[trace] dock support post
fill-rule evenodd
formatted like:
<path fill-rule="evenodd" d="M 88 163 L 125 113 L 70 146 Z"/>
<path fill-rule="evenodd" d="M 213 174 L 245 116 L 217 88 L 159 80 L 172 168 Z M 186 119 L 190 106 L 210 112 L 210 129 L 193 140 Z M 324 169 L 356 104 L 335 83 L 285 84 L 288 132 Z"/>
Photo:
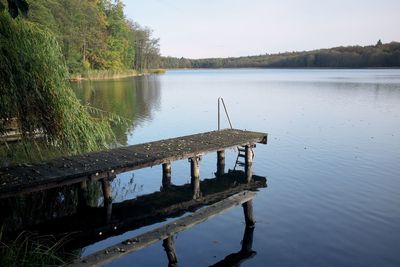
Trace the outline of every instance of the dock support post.
<path fill-rule="evenodd" d="M 252 172 L 253 157 L 253 153 L 252 149 L 253 145 L 246 145 L 245 148 L 245 170 L 246 178 L 247 182 L 250 182 L 252 178 L 253 173 Z"/>
<path fill-rule="evenodd" d="M 83 210 L 89 206 L 88 203 L 88 193 L 87 184 L 87 180 L 85 180 L 79 183 L 78 194 L 78 209 Z"/>
<path fill-rule="evenodd" d="M 251 200 L 248 201 L 242 204 L 243 209 L 244 213 L 245 221 L 247 227 L 253 227 L 255 226 L 255 222 L 253 214 L 253 201 Z"/>
<path fill-rule="evenodd" d="M 169 162 L 162 164 L 162 170 L 163 174 L 162 179 L 162 187 L 163 189 L 167 188 L 171 186 L 171 163 Z"/>
<path fill-rule="evenodd" d="M 223 150 L 219 150 L 221 151 L 217 151 L 217 171 L 216 176 L 219 177 L 223 176 L 225 172 L 225 151 Z"/>
<path fill-rule="evenodd" d="M 111 218 L 112 210 L 112 193 L 111 178 L 109 177 L 107 178 L 105 178 L 101 179 L 102 188 L 104 200 L 104 208 L 106 212 L 106 217 L 107 223 L 110 222 Z"/>
<path fill-rule="evenodd" d="M 172 236 L 168 236 L 167 238 L 163 240 L 163 246 L 166 252 L 168 259 L 168 265 L 169 267 L 173 267 L 177 266 L 177 259 L 175 247 L 174 243 L 173 238 Z"/>
<path fill-rule="evenodd" d="M 199 163 L 201 159 L 200 156 L 196 156 L 192 158 L 190 158 L 191 168 L 191 184 L 194 190 L 193 199 L 197 199 L 201 197 L 200 186 L 200 172 Z"/>

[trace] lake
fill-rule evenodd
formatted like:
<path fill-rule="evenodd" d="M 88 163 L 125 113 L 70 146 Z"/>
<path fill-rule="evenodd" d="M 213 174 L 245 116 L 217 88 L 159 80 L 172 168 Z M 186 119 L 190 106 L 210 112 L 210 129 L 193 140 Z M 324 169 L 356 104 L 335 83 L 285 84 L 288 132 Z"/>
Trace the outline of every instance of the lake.
<path fill-rule="evenodd" d="M 255 147 L 254 174 L 267 177 L 268 187 L 260 190 L 254 200 L 254 213 L 256 220 L 252 248 L 257 254 L 243 262 L 241 266 L 400 266 L 400 70 L 329 70 L 221 69 L 217 70 L 170 70 L 164 75 L 129 78 L 112 81 L 87 81 L 75 84 L 77 95 L 83 102 L 130 119 L 132 123 L 116 128 L 118 145 L 128 145 L 208 131 L 217 129 L 217 98 L 224 98 L 234 128 L 251 130 L 269 133 L 268 144 Z M 209 266 L 240 250 L 244 227 L 243 210 L 237 207 L 174 236 L 179 266 Z M 160 190 L 161 166 L 154 167 L 121 174 L 113 183 L 116 202 Z M 114 262 L 108 266 L 166 266 L 168 261 L 160 242 Z M 84 251 L 86 255 L 158 226 L 149 226 L 101 241 L 86 247 Z M 184 184 L 190 181 L 190 164 L 183 160 L 172 163 L 172 180 L 174 184 Z M 212 178 L 216 168 L 216 155 L 212 153 L 204 156 L 200 164 L 201 178 Z M 234 168 L 237 152 L 229 149 L 226 153 L 226 168 Z M 229 128 L 227 120 L 222 116 L 222 128 Z"/>

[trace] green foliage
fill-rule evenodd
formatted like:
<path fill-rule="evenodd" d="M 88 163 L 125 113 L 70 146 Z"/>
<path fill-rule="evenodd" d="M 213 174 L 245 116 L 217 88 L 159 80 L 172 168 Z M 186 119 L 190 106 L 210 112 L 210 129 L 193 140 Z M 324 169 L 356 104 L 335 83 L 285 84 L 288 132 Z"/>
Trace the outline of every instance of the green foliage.
<path fill-rule="evenodd" d="M 56 35 L 59 35 L 59 28 L 57 24 L 57 15 L 52 13 L 51 10 L 60 10 L 60 6 L 58 4 L 56 0 L 37 0 L 33 1 L 30 1 L 29 6 L 29 14 L 28 19 L 33 22 L 39 23 L 43 23 L 46 28 Z"/>
<path fill-rule="evenodd" d="M 158 60 L 159 53 L 158 48 L 158 41 L 150 37 L 148 29 L 142 29 L 125 17 L 123 10 L 124 6 L 121 0 L 114 1 L 110 0 L 36 0 L 30 2 L 30 11 L 28 19 L 46 28 L 55 35 L 61 47 L 68 69 L 70 73 L 81 73 L 87 71 L 89 65 L 91 70 L 112 70 L 123 71 L 134 68 L 136 65 L 138 71 L 148 67 L 155 66 L 153 62 Z M 146 54 L 145 49 L 147 51 L 152 50 L 152 56 L 135 58 L 136 54 L 142 55 Z M 135 35 L 143 39 L 139 44 L 136 40 Z"/>
<path fill-rule="evenodd" d="M 83 70 L 86 71 L 90 70 L 91 65 L 89 61 L 88 60 L 84 60 L 82 64 L 83 66 Z"/>
<path fill-rule="evenodd" d="M 303 52 L 291 52 L 268 55 L 270 54 L 254 56 L 231 58 L 188 59 L 184 58 L 162 57 L 159 66 L 162 68 L 249 68 L 253 67 L 264 68 L 355 68 L 382 67 L 400 67 L 400 43 L 393 42 L 386 44 L 378 44 L 375 46 L 367 46 L 363 47 L 359 46 L 340 47 Z"/>
<path fill-rule="evenodd" d="M 55 32 L 58 40 L 61 45 L 63 54 L 67 62 L 68 69 L 71 73 L 80 72 L 85 68 L 84 63 L 89 62 L 91 67 L 102 68 L 104 59 L 101 56 L 106 47 L 106 21 L 105 14 L 99 8 L 99 1 L 88 0 L 84 1 L 76 0 L 62 1 L 58 0 L 54 0 L 58 4 L 53 6 L 49 6 L 49 11 L 55 18 L 55 24 L 59 32 Z M 39 18 L 36 23 L 46 26 L 46 21 Z M 32 16 L 36 14 L 32 9 Z"/>
<path fill-rule="evenodd" d="M 40 151 L 42 147 L 52 147 L 65 153 L 77 153 L 95 150 L 106 147 L 113 135 L 108 121 L 94 118 L 90 116 L 79 102 L 71 89 L 67 80 L 69 75 L 59 46 L 52 34 L 25 20 L 13 20 L 4 12 L 0 12 L 0 129 L 0 135 L 7 132 L 7 121 L 11 118 L 16 119 L 18 129 L 22 136 L 23 143 L 27 148 L 29 143 L 36 143 Z M 35 139 L 38 133 L 43 137 L 39 141 Z M 31 153 L 25 149 L 27 155 Z"/>
<path fill-rule="evenodd" d="M 105 12 L 107 20 L 107 30 L 109 37 L 107 41 L 107 51 L 106 57 L 108 65 L 106 69 L 120 69 L 132 68 L 133 64 L 134 54 L 134 47 L 133 30 L 130 26 L 129 21 L 125 17 L 123 11 L 123 2 L 118 0 L 113 3 L 107 2 L 105 4 Z"/>

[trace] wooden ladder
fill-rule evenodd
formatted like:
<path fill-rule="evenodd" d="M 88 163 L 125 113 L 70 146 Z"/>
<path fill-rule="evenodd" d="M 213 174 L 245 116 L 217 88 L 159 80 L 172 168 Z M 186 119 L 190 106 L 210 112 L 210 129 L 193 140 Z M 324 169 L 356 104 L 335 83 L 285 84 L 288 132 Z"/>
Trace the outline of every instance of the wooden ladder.
<path fill-rule="evenodd" d="M 246 150 L 244 146 L 238 146 L 237 148 L 238 152 L 237 159 L 236 157 L 235 165 L 233 169 L 234 171 L 237 170 L 237 167 L 242 167 L 244 170 L 245 164 L 245 157 L 246 159 L 245 150 Z"/>

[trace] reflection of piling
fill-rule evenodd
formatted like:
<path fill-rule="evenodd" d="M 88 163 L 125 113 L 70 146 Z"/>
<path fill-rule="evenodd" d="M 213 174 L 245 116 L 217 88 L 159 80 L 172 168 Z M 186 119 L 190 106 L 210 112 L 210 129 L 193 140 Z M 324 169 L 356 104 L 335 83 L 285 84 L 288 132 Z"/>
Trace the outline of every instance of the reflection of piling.
<path fill-rule="evenodd" d="M 252 178 L 252 170 L 253 158 L 253 154 L 252 145 L 246 145 L 245 148 L 245 170 L 247 182 L 250 182 Z"/>
<path fill-rule="evenodd" d="M 88 201 L 88 189 L 87 180 L 85 180 L 79 183 L 78 194 L 78 208 L 79 210 L 83 210 L 87 208 L 89 206 Z"/>
<path fill-rule="evenodd" d="M 240 266 L 244 261 L 253 257 L 256 255 L 256 252 L 252 250 L 253 240 L 254 227 L 250 227 L 246 226 L 241 244 L 241 250 L 235 253 L 230 254 L 227 256 L 222 260 L 212 265 L 209 266 L 211 267 L 215 267 L 236 266 Z"/>
<path fill-rule="evenodd" d="M 253 201 L 251 200 L 248 201 L 242 204 L 243 209 L 244 213 L 245 221 L 247 227 L 254 227 L 255 223 L 254 217 L 253 214 Z"/>
<path fill-rule="evenodd" d="M 162 164 L 162 172 L 163 176 L 162 177 L 162 187 L 163 189 L 167 188 L 171 186 L 171 163 L 169 162 Z"/>
<path fill-rule="evenodd" d="M 249 254 L 253 253 L 252 247 L 253 243 L 253 235 L 255 227 L 250 227 L 246 226 L 242 242 L 241 244 L 242 244 L 241 252 L 246 254 L 250 253 Z"/>
<path fill-rule="evenodd" d="M 163 246 L 166 252 L 168 259 L 168 265 L 169 267 L 173 267 L 177 266 L 177 257 L 174 243 L 173 238 L 172 236 L 168 236 L 167 238 L 163 240 Z"/>
<path fill-rule="evenodd" d="M 106 212 L 106 219 L 108 223 L 111 219 L 112 211 L 112 189 L 111 182 L 112 178 L 108 177 L 110 178 L 105 178 L 101 179 L 102 189 L 104 201 L 104 208 Z"/>
<path fill-rule="evenodd" d="M 223 150 L 219 150 L 221 151 L 217 151 L 217 169 L 216 176 L 219 177 L 223 176 L 225 172 L 225 151 Z"/>
<path fill-rule="evenodd" d="M 233 253 L 227 256 L 222 261 L 210 266 L 238 266 L 245 260 L 253 257 L 257 253 L 252 250 L 253 243 L 254 227 L 250 227 L 246 226 L 244 232 L 243 237 L 241 243 L 241 248 L 239 252 Z M 178 262 L 177 257 L 173 236 L 169 236 L 163 240 L 163 246 L 166 252 L 168 260 L 168 267 L 174 267 L 178 266 Z"/>
<path fill-rule="evenodd" d="M 112 191 L 111 180 L 107 178 L 103 178 L 105 179 L 101 179 L 102 189 L 104 200 L 104 204 L 112 203 Z"/>
<path fill-rule="evenodd" d="M 193 194 L 193 199 L 197 199 L 201 197 L 200 186 L 200 169 L 199 164 L 201 159 L 200 156 L 196 156 L 191 158 L 190 157 L 191 171 L 191 184 L 193 188 L 194 193 Z"/>

